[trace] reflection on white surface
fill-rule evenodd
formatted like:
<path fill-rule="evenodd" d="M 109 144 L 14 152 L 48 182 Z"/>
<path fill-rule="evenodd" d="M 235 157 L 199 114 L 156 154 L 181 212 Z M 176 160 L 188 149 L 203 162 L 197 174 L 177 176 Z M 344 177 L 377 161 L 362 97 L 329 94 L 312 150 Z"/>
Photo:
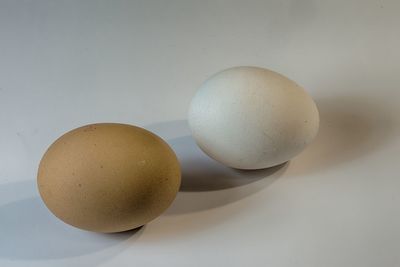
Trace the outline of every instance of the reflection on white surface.
<path fill-rule="evenodd" d="M 209 157 L 196 145 L 195 141 L 191 135 L 186 135 L 189 131 L 187 122 L 183 120 L 178 121 L 164 122 L 144 127 L 151 130 L 163 138 L 169 144 L 176 154 L 181 165 L 182 177 L 182 181 L 180 191 L 208 191 L 219 190 L 236 187 L 250 183 L 269 176 L 278 170 L 279 167 L 250 171 L 238 170 L 227 167 L 221 164 Z M 178 136 L 174 138 L 168 138 L 169 135 Z"/>
<path fill-rule="evenodd" d="M 181 187 L 175 200 L 170 207 L 162 216 L 151 223 L 148 231 L 141 241 L 146 244 L 168 243 L 172 240 L 180 239 L 190 236 L 197 236 L 205 231 L 209 231 L 227 223 L 236 217 L 240 217 L 242 212 L 248 209 L 247 204 L 241 201 L 266 189 L 284 174 L 289 164 L 285 163 L 278 166 L 266 169 L 250 171 L 237 170 L 227 167 L 208 157 L 196 144 L 191 135 L 186 120 L 177 120 L 158 123 L 145 126 L 145 128 L 150 130 L 162 137 L 172 148 L 175 152 L 181 165 L 182 177 Z M 242 208 L 232 208 L 233 203 Z M 224 206 L 228 209 L 221 210 Z"/>
<path fill-rule="evenodd" d="M 182 177 L 181 187 L 177 197 L 167 214 L 180 214 L 210 209 L 225 205 L 234 202 L 263 189 L 269 185 L 281 175 L 286 167 L 287 163 L 271 168 L 259 170 L 247 171 L 232 169 L 221 164 L 206 155 L 196 144 L 192 136 L 186 134 L 190 132 L 187 121 L 179 120 L 149 125 L 144 127 L 163 137 L 175 152 L 181 165 Z"/>

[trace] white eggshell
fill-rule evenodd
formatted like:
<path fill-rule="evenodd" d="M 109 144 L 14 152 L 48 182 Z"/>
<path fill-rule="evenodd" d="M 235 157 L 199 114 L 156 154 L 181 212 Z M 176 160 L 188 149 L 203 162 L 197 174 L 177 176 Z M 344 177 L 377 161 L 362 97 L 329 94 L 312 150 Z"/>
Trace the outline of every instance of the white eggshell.
<path fill-rule="evenodd" d="M 241 169 L 258 169 L 270 167 L 286 162 L 298 154 L 311 142 L 318 132 L 319 122 L 319 116 L 317 108 L 313 100 L 299 85 L 287 78 L 273 71 L 257 67 L 235 67 L 219 72 L 203 83 L 191 102 L 188 119 L 192 134 L 200 148 L 212 158 L 230 167 Z"/>

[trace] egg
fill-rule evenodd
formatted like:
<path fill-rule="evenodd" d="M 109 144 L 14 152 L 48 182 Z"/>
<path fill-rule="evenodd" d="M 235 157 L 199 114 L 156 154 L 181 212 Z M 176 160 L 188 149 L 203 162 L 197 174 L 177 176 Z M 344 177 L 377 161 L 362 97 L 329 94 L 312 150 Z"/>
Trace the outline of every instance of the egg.
<path fill-rule="evenodd" d="M 318 132 L 319 122 L 319 114 L 315 103 L 302 87 L 282 75 L 267 69 L 257 67 L 241 66 L 221 71 L 210 78 L 201 85 L 191 102 L 188 115 L 188 121 L 194 138 L 201 149 L 212 158 L 228 166 L 239 169 L 259 169 L 271 167 L 286 162 L 301 152 L 314 138 Z"/>
<path fill-rule="evenodd" d="M 40 195 L 48 209 L 56 216 L 67 224 L 86 230 L 105 233 L 126 231 L 144 225 L 158 216 L 171 205 L 179 189 L 181 177 L 179 164 L 176 156 L 169 146 L 159 137 L 144 129 L 126 124 L 106 123 L 100 123 L 85 126 L 75 129 L 63 135 L 52 144 L 45 153 L 39 165 L 37 182 Z"/>

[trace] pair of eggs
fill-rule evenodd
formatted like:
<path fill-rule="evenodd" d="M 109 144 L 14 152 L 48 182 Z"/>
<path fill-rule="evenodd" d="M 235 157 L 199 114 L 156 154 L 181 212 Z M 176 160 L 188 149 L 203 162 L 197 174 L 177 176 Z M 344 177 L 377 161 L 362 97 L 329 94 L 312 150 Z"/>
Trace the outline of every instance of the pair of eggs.
<path fill-rule="evenodd" d="M 165 141 L 147 130 L 131 125 L 111 123 L 101 123 L 80 127 L 65 134 L 55 141 L 48 149 L 41 160 L 38 172 L 38 186 L 40 194 L 46 205 L 58 218 L 69 224 L 82 229 L 105 233 L 126 231 L 142 226 L 157 217 L 170 206 L 179 190 L 181 178 L 179 163 L 175 154 Z M 297 84 L 276 72 L 256 67 L 236 67 L 219 72 L 203 83 L 191 102 L 188 119 L 192 134 L 200 148 L 209 156 L 230 167 L 241 169 L 257 169 L 266 168 L 286 162 L 299 153 L 312 141 L 318 131 L 319 119 L 317 107 L 311 97 Z"/>

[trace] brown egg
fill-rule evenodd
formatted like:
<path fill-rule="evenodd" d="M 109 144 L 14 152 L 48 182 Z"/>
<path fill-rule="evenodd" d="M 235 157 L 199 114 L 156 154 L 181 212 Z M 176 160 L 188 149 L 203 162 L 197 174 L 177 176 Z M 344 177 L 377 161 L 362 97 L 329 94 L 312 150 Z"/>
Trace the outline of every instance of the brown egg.
<path fill-rule="evenodd" d="M 117 232 L 129 230 L 144 225 L 158 216 L 170 206 L 178 191 L 181 179 L 179 163 L 173 151 L 162 139 L 147 130 L 138 127 L 122 124 L 102 123 L 81 127 L 64 134 L 49 147 L 41 160 L 38 172 L 38 186 L 40 194 L 47 207 L 60 219 L 69 224 L 82 229 L 99 232 Z"/>

